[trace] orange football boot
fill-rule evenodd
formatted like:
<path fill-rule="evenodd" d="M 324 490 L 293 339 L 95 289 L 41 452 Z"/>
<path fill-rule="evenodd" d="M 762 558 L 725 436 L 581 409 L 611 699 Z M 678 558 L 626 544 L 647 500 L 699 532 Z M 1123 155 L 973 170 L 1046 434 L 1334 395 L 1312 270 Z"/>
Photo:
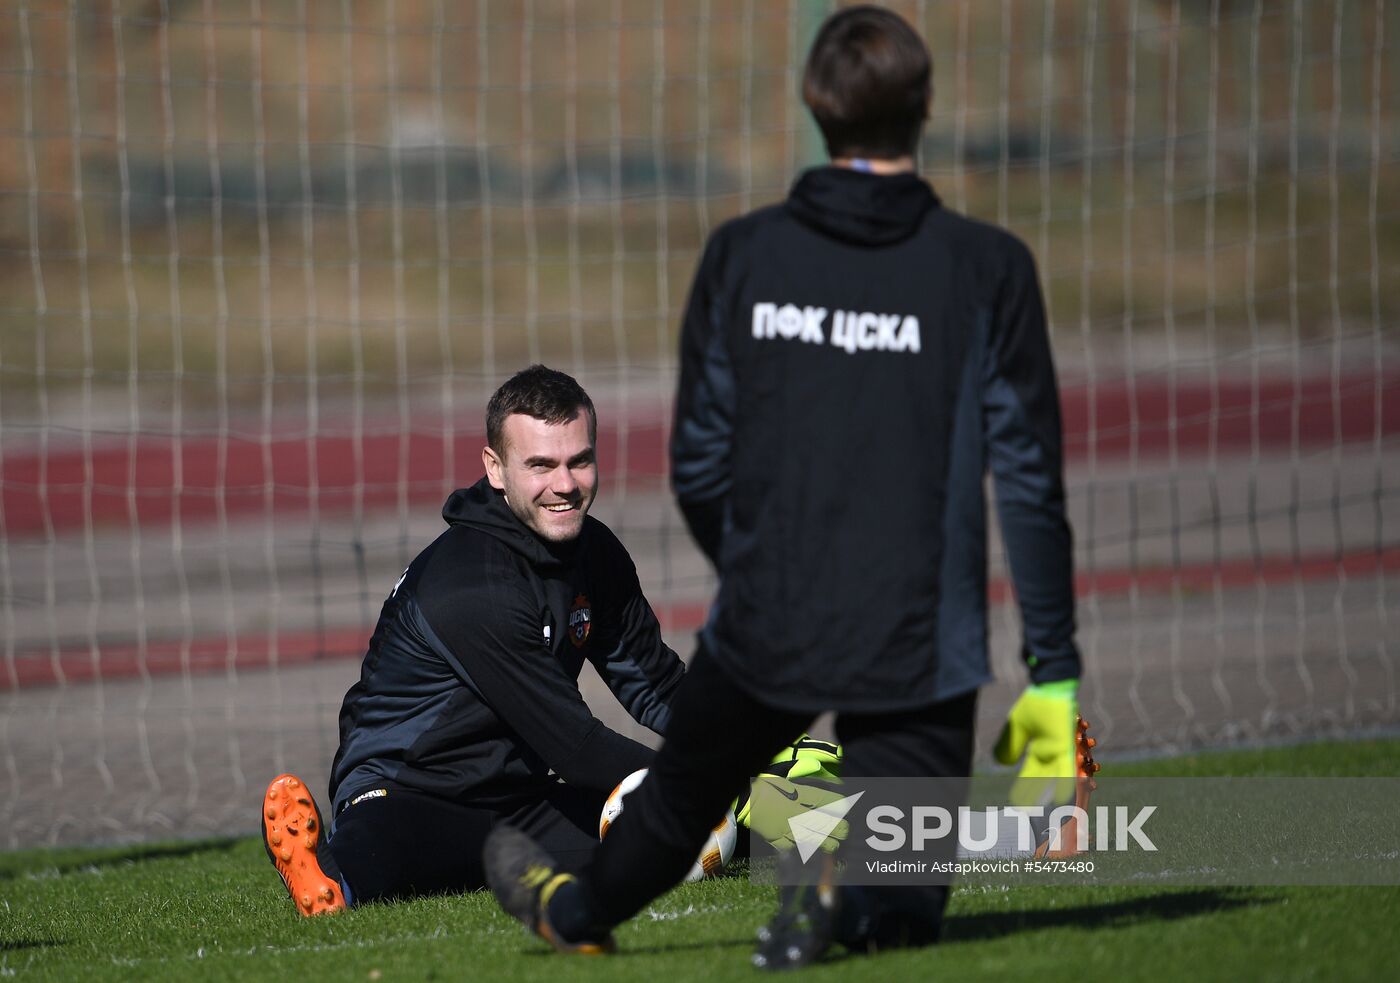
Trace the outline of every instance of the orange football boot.
<path fill-rule="evenodd" d="M 292 774 L 282 774 L 269 783 L 262 805 L 262 828 L 265 849 L 287 888 L 300 915 L 309 916 L 343 911 L 346 907 L 339 881 L 324 873 L 315 853 L 322 842 L 323 825 L 319 811 L 305 783 Z"/>

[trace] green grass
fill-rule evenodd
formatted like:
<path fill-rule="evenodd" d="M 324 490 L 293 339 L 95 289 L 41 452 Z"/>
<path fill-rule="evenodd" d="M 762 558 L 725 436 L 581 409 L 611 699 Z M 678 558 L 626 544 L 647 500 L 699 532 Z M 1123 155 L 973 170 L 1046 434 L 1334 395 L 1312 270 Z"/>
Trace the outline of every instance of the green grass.
<path fill-rule="evenodd" d="M 28 851 L 0 855 L 0 978 L 84 980 L 174 978 L 209 980 L 254 978 L 508 980 L 542 979 L 657 980 L 760 978 L 747 964 L 753 930 L 770 913 L 771 891 L 734 876 L 678 888 L 617 933 L 622 955 L 606 960 L 563 959 L 528 937 L 483 894 L 361 907 L 338 917 L 297 919 L 255 838 L 117 848 Z M 929 951 L 888 953 L 872 959 L 837 959 L 801 974 L 804 980 L 1004 979 L 1053 980 L 1355 979 L 1389 977 L 1400 948 L 1392 939 L 1400 888 L 1309 888 L 971 887 L 954 892 L 943 945 Z M 1237 775 L 1400 776 L 1400 741 L 1361 741 L 1200 755 L 1120 765 L 1114 773 L 1148 776 Z"/>

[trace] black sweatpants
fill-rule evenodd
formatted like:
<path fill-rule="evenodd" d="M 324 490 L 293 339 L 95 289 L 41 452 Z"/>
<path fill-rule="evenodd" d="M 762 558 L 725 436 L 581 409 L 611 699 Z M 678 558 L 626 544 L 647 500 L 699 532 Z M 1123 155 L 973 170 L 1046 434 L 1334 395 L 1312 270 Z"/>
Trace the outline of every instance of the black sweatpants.
<path fill-rule="evenodd" d="M 580 877 L 600 923 L 615 926 L 683 879 L 711 828 L 750 781 L 782 748 L 807 729 L 815 715 L 789 712 L 767 706 L 740 689 L 702 649 L 693 660 L 676 695 L 666 736 L 645 782 L 629 796 L 627 806 Z M 880 713 L 839 713 L 835 724 L 844 751 L 843 774 L 848 777 L 967 777 L 971 771 L 976 692 L 914 710 Z M 884 924 L 881 941 L 934 942 L 948 895 L 947 886 L 924 887 L 843 889 L 872 925 Z"/>
<path fill-rule="evenodd" d="M 598 844 L 597 825 L 606 795 L 560 784 L 549 787 L 541 797 L 510 808 L 495 809 L 460 804 L 416 792 L 391 787 L 384 796 L 367 798 L 342 810 L 332 823 L 328 846 L 353 903 L 475 890 L 485 886 L 482 852 L 483 842 L 493 826 L 504 821 L 527 832 L 567 870 L 580 869 Z"/>

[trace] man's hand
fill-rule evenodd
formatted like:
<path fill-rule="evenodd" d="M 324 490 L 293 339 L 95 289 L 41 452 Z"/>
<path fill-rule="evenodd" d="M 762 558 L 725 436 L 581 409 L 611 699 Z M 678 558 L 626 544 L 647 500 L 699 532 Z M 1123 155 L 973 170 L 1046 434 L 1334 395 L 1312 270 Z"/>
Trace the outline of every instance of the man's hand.
<path fill-rule="evenodd" d="M 1025 754 L 1025 761 L 1012 788 L 1010 800 L 1012 805 L 1056 805 L 1074 801 L 1075 781 L 1079 774 L 1076 747 L 1078 712 L 1078 679 L 1028 686 L 1012 707 L 994 748 L 994 757 L 1003 765 L 1013 765 Z"/>

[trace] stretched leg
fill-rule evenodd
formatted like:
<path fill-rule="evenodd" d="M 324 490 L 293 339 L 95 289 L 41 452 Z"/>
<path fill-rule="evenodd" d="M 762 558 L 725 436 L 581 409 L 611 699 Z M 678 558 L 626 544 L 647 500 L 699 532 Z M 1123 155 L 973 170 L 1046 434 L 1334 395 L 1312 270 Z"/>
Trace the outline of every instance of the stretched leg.
<path fill-rule="evenodd" d="M 475 890 L 485 885 L 481 853 L 485 838 L 500 816 L 494 811 L 457 804 L 442 799 L 400 789 L 388 789 L 385 795 L 368 798 L 344 809 L 334 821 L 330 847 L 353 902 L 399 899 L 423 895 Z"/>
<path fill-rule="evenodd" d="M 609 927 L 627 920 L 649 902 L 681 881 L 693 863 L 707 835 L 759 770 L 806 729 L 812 715 L 783 712 L 762 704 L 734 684 L 717 664 L 702 652 L 695 657 L 677 696 L 665 740 L 645 780 L 628 798 L 627 806 L 584 870 L 583 883 L 596 899 L 598 913 Z"/>
<path fill-rule="evenodd" d="M 331 913 L 359 901 L 400 899 L 430 894 L 464 892 L 485 887 L 482 847 L 490 829 L 505 820 L 531 833 L 565 870 L 575 870 L 586 861 L 597 842 L 596 827 L 604 796 L 562 785 L 548 788 L 541 798 L 508 812 L 469 806 L 406 790 L 386 788 L 343 810 L 331 825 L 333 833 L 327 836 L 310 790 L 294 776 L 284 774 L 269 785 L 263 820 L 265 847 L 303 914 Z"/>
<path fill-rule="evenodd" d="M 576 879 L 560 871 L 538 844 L 514 829 L 497 830 L 486 847 L 487 876 L 503 908 L 559 948 L 571 951 L 596 951 L 610 946 L 609 930 L 682 880 L 708 834 L 754 773 L 805 729 L 812 715 L 785 712 L 763 705 L 735 684 L 702 650 L 692 662 L 672 707 L 666 739 L 653 762 L 646 780 L 628 798 L 627 807 Z"/>

